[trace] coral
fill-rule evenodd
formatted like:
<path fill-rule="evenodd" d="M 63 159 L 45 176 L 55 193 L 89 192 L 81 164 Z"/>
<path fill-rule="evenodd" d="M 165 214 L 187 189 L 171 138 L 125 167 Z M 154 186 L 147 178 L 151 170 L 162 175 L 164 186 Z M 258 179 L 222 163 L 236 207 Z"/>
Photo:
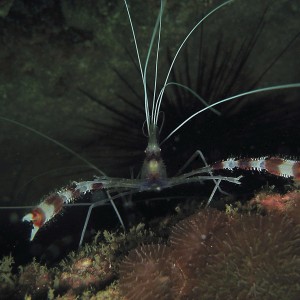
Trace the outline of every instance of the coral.
<path fill-rule="evenodd" d="M 200 276 L 209 256 L 214 250 L 213 246 L 214 242 L 215 234 L 224 228 L 230 220 L 230 217 L 225 214 L 215 210 L 200 210 L 199 212 L 185 219 L 172 228 L 170 237 L 170 241 L 172 248 L 172 254 L 180 265 L 180 268 L 184 270 L 188 276 Z"/>
<path fill-rule="evenodd" d="M 53 275 L 51 271 L 46 267 L 41 265 L 34 261 L 32 263 L 24 267 L 19 267 L 20 272 L 18 280 L 18 292 L 20 295 L 29 294 L 31 295 L 32 299 L 38 299 L 41 297 L 46 295 L 53 282 Z"/>
<path fill-rule="evenodd" d="M 298 283 L 300 279 L 300 226 L 294 224 L 293 219 L 278 214 L 265 216 L 253 215 L 229 215 L 225 213 L 211 210 L 203 210 L 180 222 L 172 229 L 170 237 L 170 247 L 163 245 L 144 245 L 131 251 L 120 267 L 120 289 L 126 299 L 278 299 L 300 299 L 300 287 Z"/>
<path fill-rule="evenodd" d="M 299 299 L 300 293 L 300 288 L 299 284 L 300 276 L 300 230 L 299 226 L 295 227 L 292 220 L 284 217 L 276 216 L 240 216 L 238 221 L 232 226 L 228 227 L 228 230 L 224 236 L 219 238 L 215 245 L 216 252 L 211 263 L 206 266 L 204 275 L 201 281 L 199 281 L 199 289 L 203 294 L 204 299 Z"/>
<path fill-rule="evenodd" d="M 130 249 L 136 247 L 139 243 L 151 240 L 153 234 L 145 229 L 143 224 L 139 224 L 135 227 L 131 228 L 127 234 L 121 233 L 111 233 L 105 230 L 103 235 L 99 234 L 95 236 L 93 243 L 84 245 L 79 251 L 70 253 L 66 260 L 61 262 L 59 267 L 56 272 L 54 288 L 62 294 L 61 299 L 71 299 L 79 294 L 92 296 L 91 290 L 101 290 L 104 288 L 116 278 L 116 271 L 119 259 Z M 111 288 L 106 291 L 107 298 L 116 299 L 116 290 Z M 106 296 L 102 295 L 93 295 L 99 299 L 105 299 Z"/>
<path fill-rule="evenodd" d="M 110 254 L 114 254 L 114 256 L 127 253 L 131 249 L 138 246 L 139 244 L 152 242 L 155 238 L 154 233 L 151 231 L 145 229 L 145 224 L 140 223 L 130 228 L 128 232 L 124 233 L 115 233 L 104 231 L 103 234 L 105 241 L 105 247 L 104 252 Z"/>
<path fill-rule="evenodd" d="M 273 212 L 265 215 L 252 215 L 248 212 L 241 215 L 231 208 L 225 212 L 209 209 L 204 209 L 180 221 L 170 229 L 169 240 L 164 243 L 142 225 L 132 228 L 127 235 L 107 232 L 97 235 L 93 243 L 85 245 L 78 251 L 72 253 L 58 265 L 51 269 L 34 262 L 24 267 L 19 267 L 19 274 L 12 275 L 13 260 L 10 256 L 1 261 L 1 295 L 5 298 L 19 299 L 25 296 L 29 299 L 47 298 L 51 300 L 58 299 L 112 299 L 116 300 L 135 299 L 276 299 L 300 299 L 300 225 L 295 224 L 295 220 L 287 214 Z M 120 281 L 115 280 L 120 276 Z"/>
<path fill-rule="evenodd" d="M 207 259 L 212 251 L 214 242 L 215 234 L 222 231 L 232 220 L 230 216 L 215 210 L 202 210 L 180 222 L 171 230 L 170 241 L 171 247 L 162 244 L 152 245 L 143 245 L 129 252 L 129 254 L 120 266 L 120 290 L 126 299 L 181 299 L 195 295 L 198 295 L 197 285 L 197 281 L 201 276 L 207 262 Z"/>
<path fill-rule="evenodd" d="M 155 245 L 152 244 L 148 245 L 143 245 L 131 251 L 122 264 L 120 268 L 121 281 L 120 282 L 120 288 L 123 294 L 126 295 L 126 299 L 173 299 L 172 287 L 173 283 L 172 272 L 173 265 L 170 256 L 169 248 L 165 245 Z M 180 272 L 177 269 L 177 274 Z"/>
<path fill-rule="evenodd" d="M 14 262 L 12 256 L 6 256 L 1 259 L 0 264 L 0 287 L 1 297 L 5 299 L 11 295 L 14 289 L 16 282 L 15 283 L 16 278 L 15 277 L 12 273 L 12 266 Z"/>
<path fill-rule="evenodd" d="M 91 291 L 87 291 L 83 292 L 80 298 L 82 300 L 125 300 L 120 294 L 119 289 L 117 284 L 111 284 L 108 288 L 95 293 Z M 70 290 L 66 294 L 56 297 L 53 294 L 50 298 L 48 295 L 49 300 L 74 300 L 78 299 L 78 296 L 74 292 Z"/>
<path fill-rule="evenodd" d="M 259 209 L 260 209 L 268 213 L 277 213 L 287 215 L 293 218 L 294 221 L 298 224 L 300 224 L 300 192 L 296 190 L 292 191 L 286 193 L 282 195 L 277 193 L 268 194 L 264 192 L 258 194 L 250 201 L 250 205 L 257 205 Z"/>
<path fill-rule="evenodd" d="M 58 300 L 77 300 L 78 298 L 74 292 L 70 290 L 67 293 L 61 296 L 59 294 L 59 296 L 54 298 L 54 294 L 52 299 L 51 297 L 51 300 L 53 299 Z"/>
<path fill-rule="evenodd" d="M 103 291 L 100 291 L 95 294 L 93 294 L 90 292 L 83 293 L 82 298 L 82 300 L 121 300 L 125 300 L 120 294 L 119 289 L 117 284 L 111 284 L 108 288 Z"/>
<path fill-rule="evenodd" d="M 67 290 L 77 291 L 82 291 L 86 289 L 91 286 L 98 287 L 101 285 L 105 285 L 105 283 L 111 280 L 113 276 L 110 263 L 105 257 L 99 254 L 95 254 L 88 257 L 81 255 L 75 255 L 70 259 L 63 269 L 63 271 L 58 275 L 57 279 L 58 283 L 58 287 Z"/>

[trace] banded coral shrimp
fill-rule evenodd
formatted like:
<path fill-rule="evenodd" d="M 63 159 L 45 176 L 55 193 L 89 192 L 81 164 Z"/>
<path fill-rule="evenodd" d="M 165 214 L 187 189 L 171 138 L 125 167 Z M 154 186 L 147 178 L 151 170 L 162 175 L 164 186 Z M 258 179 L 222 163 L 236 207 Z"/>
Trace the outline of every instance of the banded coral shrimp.
<path fill-rule="evenodd" d="M 52 186 L 48 188 L 49 189 L 42 194 L 42 195 L 45 194 L 50 191 L 53 191 L 53 188 L 57 188 L 66 184 L 53 183 L 52 181 Z M 191 151 L 188 155 L 186 151 L 183 156 L 189 156 L 198 148 L 200 148 L 206 152 L 201 145 L 200 146 L 194 147 L 193 151 Z M 239 152 L 241 151 L 236 149 L 237 145 L 235 144 L 234 148 L 234 152 L 232 149 L 226 151 L 231 151 L 236 153 L 237 151 Z M 168 160 L 166 160 L 166 164 L 168 167 L 169 169 L 170 164 L 168 164 Z M 216 138 L 218 141 L 219 144 L 220 142 L 220 138 L 216 136 Z M 185 158 L 181 160 L 183 166 L 183 164 L 186 159 Z M 226 153 L 225 151 L 225 158 L 228 156 L 228 152 Z M 291 81 L 287 80 L 289 81 L 284 81 L 285 83 L 288 82 L 294 82 L 296 81 Z M 141 131 L 142 123 L 139 127 L 140 132 Z M 30 70 L 30 66 L 26 66 L 28 70 L 29 68 Z M 169 120 L 167 115 L 166 114 L 166 119 Z M 72 109 L 74 109 L 74 105 L 73 104 Z M 267 79 L 271 81 L 269 82 L 272 82 L 271 79 Z M 260 150 L 260 155 L 262 155 L 261 151 Z M 50 183 L 48 179 L 48 186 L 49 184 Z M 280 53 L 280 51 L 277 51 L 277 53 Z M 73 176 L 72 180 L 75 180 Z M 284 49 L 284 47 L 280 48 L 283 49 Z M 173 128 L 175 127 L 172 124 Z M 56 138 L 59 140 L 59 137 Z M 215 147 L 215 145 L 211 146 L 214 147 Z M 199 21 L 199 17 L 198 15 L 198 19 Z M 222 152 L 222 156 L 223 154 L 224 152 Z M 221 177 L 217 177 L 215 178 L 219 178 Z M 298 81 L 295 82 L 299 82 L 299 79 Z M 241 92 L 241 90 L 238 91 Z M 238 92 L 236 93 L 237 95 L 238 93 Z M 233 96 L 234 94 L 234 93 L 232 94 Z M 196 137 L 196 135 L 193 136 Z M 265 153 L 264 151 L 263 155 Z M 178 165 L 180 165 L 179 162 Z M 175 166 L 174 169 L 176 169 Z M 203 139 L 202 142 L 203 144 Z M 128 175 L 127 178 L 129 177 Z M 139 144 L 138 146 L 140 146 Z M 166 147 L 168 147 L 167 145 Z M 274 151 L 273 149 L 272 151 Z M 224 158 L 223 156 L 222 158 Z M 267 65 L 268 67 L 268 64 Z M 166 129 L 166 126 L 165 127 Z M 101 167 L 102 169 L 102 166 Z M 178 168 L 177 169 L 178 171 Z M 112 173 L 113 175 L 113 172 Z M 35 198 L 36 200 L 36 197 Z"/>

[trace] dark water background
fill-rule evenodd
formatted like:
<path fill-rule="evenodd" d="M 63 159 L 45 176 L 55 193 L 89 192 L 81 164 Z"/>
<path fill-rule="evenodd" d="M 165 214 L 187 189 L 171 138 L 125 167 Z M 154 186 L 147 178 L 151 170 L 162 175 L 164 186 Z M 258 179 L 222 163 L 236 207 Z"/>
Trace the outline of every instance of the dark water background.
<path fill-rule="evenodd" d="M 128 19 L 122 1 L 51 1 L 40 1 L 34 4 L 30 1 L 11 1 L 11 9 L 0 18 L 0 115 L 23 123 L 66 145 L 90 161 L 110 176 L 130 178 L 130 169 L 137 176 L 143 160 L 143 154 L 147 141 L 142 132 L 144 118 L 141 78 L 135 66 L 137 61 Z M 295 1 L 237 1 L 214 14 L 192 36 L 176 62 L 172 79 L 187 85 L 208 101 L 212 102 L 255 88 L 300 82 L 300 5 Z M 276 155 L 299 158 L 300 116 L 300 89 L 269 92 L 243 98 L 218 108 L 223 114 L 219 117 L 210 112 L 201 115 L 180 130 L 163 145 L 162 152 L 169 176 L 173 175 L 197 149 L 201 149 L 210 163 L 232 156 L 253 157 Z M 1 121 L 0 198 L 1 206 L 24 206 L 37 204 L 42 197 L 75 180 L 89 180 L 96 173 L 83 166 L 82 162 L 56 145 L 23 128 Z M 43 261 L 53 261 L 77 245 L 87 208 L 78 207 L 68 209 L 45 229 L 40 231 L 34 243 L 28 243 L 30 226 L 21 222 L 21 218 L 28 210 L 1 210 L 0 244 L 3 254 L 13 253 L 19 262 L 29 261 L 32 256 L 42 257 Z M 217 6 L 220 1 L 168 1 L 164 14 L 158 83 L 163 81 L 172 56 L 190 28 L 208 11 Z M 165 136 L 189 115 L 203 107 L 190 95 L 177 89 L 169 88 L 164 99 L 165 124 L 160 135 Z M 131 1 L 130 7 L 143 62 L 159 7 L 159 1 Z M 131 200 L 144 204 L 120 210 L 126 224 L 144 221 L 172 212 L 177 202 L 168 201 L 144 201 L 158 195 L 137 195 Z M 268 183 L 280 190 L 289 182 L 255 173 L 244 178 L 242 188 L 226 186 L 226 190 L 239 195 L 249 195 Z M 118 221 L 111 207 L 101 207 L 94 212 L 88 232 L 101 228 L 116 229 Z M 212 187 L 202 185 L 167 191 L 162 197 L 206 198 Z M 150 90 L 153 86 L 153 55 L 148 74 Z M 0 1 L 0 10 L 2 13 L 10 1 Z M 98 101 L 90 100 L 82 91 L 89 93 Z M 191 168 L 202 166 L 199 160 Z M 92 200 L 88 197 L 82 201 Z"/>

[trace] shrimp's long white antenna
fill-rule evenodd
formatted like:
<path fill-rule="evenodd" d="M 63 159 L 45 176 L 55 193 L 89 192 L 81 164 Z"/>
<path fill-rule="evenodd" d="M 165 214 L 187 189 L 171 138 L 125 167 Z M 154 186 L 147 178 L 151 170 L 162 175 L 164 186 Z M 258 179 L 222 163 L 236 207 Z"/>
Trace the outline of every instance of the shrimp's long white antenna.
<path fill-rule="evenodd" d="M 241 93 L 237 95 L 226 98 L 216 102 L 196 112 L 189 117 L 174 129 L 160 144 L 160 145 L 167 141 L 171 136 L 183 126 L 197 115 L 222 103 L 228 102 L 235 99 L 243 97 L 248 95 L 255 94 L 263 92 L 272 91 L 280 89 L 300 88 L 300 83 L 290 83 L 292 84 L 279 85 L 270 87 L 260 88 L 245 92 Z"/>
<path fill-rule="evenodd" d="M 143 86 L 144 92 L 144 100 L 146 119 L 148 133 L 149 133 L 150 127 L 150 121 L 149 104 L 147 91 L 146 76 L 147 68 L 151 51 L 152 49 L 155 37 L 158 30 L 158 26 L 162 27 L 161 26 L 161 22 L 163 10 L 166 1 L 162 0 L 159 14 L 157 18 L 156 23 L 154 28 L 149 46 L 147 55 L 145 63 L 144 69 L 143 69 L 140 57 L 140 55 L 134 28 L 128 5 L 126 0 L 124 0 L 124 2 L 129 20 L 132 33 L 136 51 L 138 60 L 139 67 L 142 79 Z M 159 34 L 158 49 L 157 51 L 159 51 L 160 36 L 161 27 L 159 30 Z M 158 53 L 157 55 L 157 60 L 158 58 Z M 153 108 L 152 106 L 152 110 L 153 112 Z M 156 83 L 156 78 L 155 81 Z"/>
<path fill-rule="evenodd" d="M 60 147 L 73 155 L 93 169 L 100 173 L 102 175 L 107 177 L 107 175 L 102 171 L 83 157 L 68 147 L 56 140 L 31 127 L 14 120 L 1 116 L 0 115 L 0 120 L 4 120 L 5 121 L 16 125 L 24 128 L 36 134 L 53 143 L 59 146 Z"/>
<path fill-rule="evenodd" d="M 156 55 L 155 68 L 154 87 L 153 95 L 153 99 L 151 113 L 151 121 L 153 124 L 154 120 L 154 110 L 156 98 L 157 79 L 158 67 L 159 52 L 161 35 L 161 26 L 163 10 L 163 5 L 167 2 L 161 0 L 160 3 L 160 11 L 158 16 L 159 22 L 159 26 L 157 44 Z"/>
<path fill-rule="evenodd" d="M 209 103 L 208 103 L 199 95 L 193 90 L 187 86 L 176 82 L 170 82 L 166 84 L 166 87 L 170 85 L 173 85 L 178 86 L 186 90 L 190 93 L 197 99 L 205 105 L 209 109 L 214 113 L 219 116 L 221 115 L 221 112 L 215 109 L 216 108 L 211 108 Z"/>
<path fill-rule="evenodd" d="M 150 123 L 149 111 L 147 95 L 146 81 L 145 80 L 142 66 L 140 57 L 139 50 L 136 37 L 135 32 L 132 21 L 128 5 L 126 0 L 124 0 L 124 2 L 126 9 L 130 25 L 134 42 L 137 56 L 140 72 L 141 74 L 144 91 L 145 103 L 145 108 L 146 120 L 148 132 L 149 132 L 149 121 Z"/>
<path fill-rule="evenodd" d="M 183 46 L 184 46 L 186 42 L 191 35 L 197 28 L 201 24 L 210 16 L 223 7 L 234 1 L 235 0 L 230 0 L 223 3 L 215 8 L 202 18 L 191 30 L 184 39 L 180 46 L 179 47 L 172 61 L 168 72 L 163 86 L 159 94 L 154 112 L 154 122 L 156 125 L 158 121 L 158 117 L 161 104 L 164 91 L 172 69 L 176 59 Z"/>
<path fill-rule="evenodd" d="M 158 62 L 158 56 L 160 43 L 161 25 L 162 16 L 166 0 L 161 0 L 160 3 L 160 10 L 158 15 L 156 21 L 152 34 L 148 49 L 143 75 L 144 73 L 144 83 L 145 103 L 145 110 L 147 109 L 148 110 L 149 122 L 151 118 L 151 122 L 153 122 L 153 118 L 154 102 L 152 104 L 151 112 L 151 116 L 149 114 L 149 105 L 147 91 L 146 86 L 147 78 L 146 80 L 147 74 L 147 69 L 151 52 L 157 32 L 158 32 L 158 37 L 156 55 L 156 71 L 154 81 L 155 79 L 154 88 L 154 96 L 156 92 L 156 85 Z M 150 125 L 147 121 L 148 134 L 150 134 Z"/>

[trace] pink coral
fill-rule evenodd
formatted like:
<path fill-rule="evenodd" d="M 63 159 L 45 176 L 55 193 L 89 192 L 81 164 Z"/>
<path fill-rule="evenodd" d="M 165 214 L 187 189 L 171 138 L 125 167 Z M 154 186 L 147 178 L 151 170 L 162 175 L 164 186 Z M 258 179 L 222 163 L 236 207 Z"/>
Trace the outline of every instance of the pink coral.
<path fill-rule="evenodd" d="M 257 194 L 250 202 L 250 205 L 256 205 L 268 213 L 278 213 L 287 215 L 292 218 L 298 225 L 300 222 L 300 192 L 296 191 L 292 191 L 282 195 L 278 193 L 271 194 L 261 193 Z"/>
<path fill-rule="evenodd" d="M 111 267 L 109 261 L 102 256 L 98 254 L 91 257 L 73 257 L 70 263 L 65 267 L 63 272 L 58 276 L 60 288 L 81 291 L 91 286 L 98 286 L 108 281 L 113 277 Z"/>

